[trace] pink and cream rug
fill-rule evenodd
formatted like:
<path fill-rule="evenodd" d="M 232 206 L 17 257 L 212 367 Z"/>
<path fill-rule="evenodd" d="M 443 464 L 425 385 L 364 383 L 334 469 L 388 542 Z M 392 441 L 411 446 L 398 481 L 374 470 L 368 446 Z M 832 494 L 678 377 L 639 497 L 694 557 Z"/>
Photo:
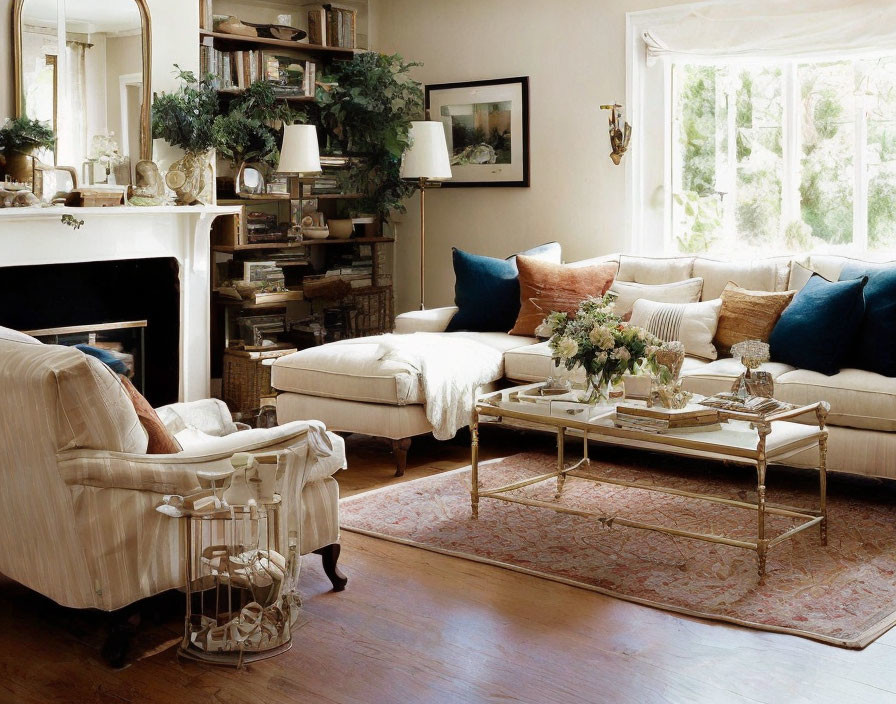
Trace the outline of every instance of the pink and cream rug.
<path fill-rule="evenodd" d="M 765 584 L 759 585 L 756 556 L 752 551 L 618 526 L 605 527 L 596 520 L 481 498 L 479 520 L 470 519 L 470 469 L 465 468 L 352 496 L 340 502 L 340 522 L 344 529 L 553 579 L 645 605 L 760 629 L 800 635 L 843 647 L 863 648 L 896 623 L 896 504 L 892 487 L 868 482 L 834 481 L 829 495 L 828 546 L 821 547 L 817 527 L 771 548 Z M 754 540 L 756 516 L 752 511 L 569 477 L 561 500 L 564 505 L 635 518 L 646 522 Z M 607 463 L 593 458 L 592 471 L 613 477 L 755 501 L 755 475 L 751 469 L 706 462 L 687 462 L 631 452 L 632 459 Z M 553 455 L 531 452 L 480 464 L 482 487 L 494 487 L 551 470 L 555 461 Z M 769 472 L 769 502 L 810 507 L 817 501 L 816 474 L 772 468 Z M 515 491 L 519 496 L 554 501 L 554 480 Z M 794 525 L 792 519 L 772 516 L 767 521 L 772 537 Z"/>

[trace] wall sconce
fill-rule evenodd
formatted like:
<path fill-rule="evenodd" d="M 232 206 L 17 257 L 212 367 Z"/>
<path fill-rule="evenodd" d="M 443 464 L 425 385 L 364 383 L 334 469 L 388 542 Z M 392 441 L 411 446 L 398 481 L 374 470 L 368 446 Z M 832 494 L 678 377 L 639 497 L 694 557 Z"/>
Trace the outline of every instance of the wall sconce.
<path fill-rule="evenodd" d="M 609 134 L 611 149 L 610 157 L 615 165 L 619 165 L 623 156 L 627 149 L 631 138 L 631 125 L 623 120 L 623 107 L 619 104 L 613 104 L 611 105 L 601 105 L 599 109 L 611 111 L 609 122 Z"/>

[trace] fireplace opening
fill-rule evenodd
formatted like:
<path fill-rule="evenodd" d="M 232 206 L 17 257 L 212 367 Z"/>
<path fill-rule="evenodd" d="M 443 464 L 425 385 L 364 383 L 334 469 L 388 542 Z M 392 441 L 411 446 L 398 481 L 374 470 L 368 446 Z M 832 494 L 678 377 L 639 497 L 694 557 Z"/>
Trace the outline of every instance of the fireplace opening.
<path fill-rule="evenodd" d="M 180 345 L 180 290 L 177 259 L 171 258 L 151 258 L 102 262 L 6 267 L 0 269 L 0 326 L 21 330 L 40 330 L 72 327 L 99 328 L 129 321 L 145 321 L 145 327 L 140 327 L 135 343 L 142 356 L 141 380 L 145 383 L 145 396 L 154 407 L 178 401 Z M 65 344 L 90 341 L 64 335 L 58 340 Z M 97 334 L 101 341 L 110 335 Z"/>

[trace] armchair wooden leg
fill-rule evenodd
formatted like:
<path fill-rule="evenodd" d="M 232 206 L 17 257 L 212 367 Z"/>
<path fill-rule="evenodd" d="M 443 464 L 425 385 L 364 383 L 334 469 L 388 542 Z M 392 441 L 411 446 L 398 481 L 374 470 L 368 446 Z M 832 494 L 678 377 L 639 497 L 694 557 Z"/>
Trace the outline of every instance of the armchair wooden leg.
<path fill-rule="evenodd" d="M 341 550 L 340 544 L 334 543 L 313 551 L 313 552 L 322 556 L 322 565 L 325 573 L 330 580 L 333 586 L 333 591 L 339 592 L 344 590 L 348 580 L 346 576 L 338 569 L 337 563 Z"/>
<path fill-rule="evenodd" d="M 395 458 L 396 468 L 395 477 L 403 476 L 406 468 L 407 460 L 407 456 L 412 440 L 410 437 L 391 441 L 392 449 Z"/>

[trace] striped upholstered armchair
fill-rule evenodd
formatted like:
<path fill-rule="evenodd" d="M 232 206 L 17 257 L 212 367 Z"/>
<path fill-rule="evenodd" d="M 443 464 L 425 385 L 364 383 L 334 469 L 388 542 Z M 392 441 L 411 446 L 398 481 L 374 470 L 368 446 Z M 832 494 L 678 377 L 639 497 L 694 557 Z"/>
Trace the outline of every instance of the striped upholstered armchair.
<path fill-rule="evenodd" d="M 336 590 L 345 585 L 334 564 L 338 555 L 338 486 L 332 475 L 344 466 L 344 442 L 315 421 L 299 421 L 268 429 L 237 430 L 223 404 L 211 400 L 163 407 L 158 413 L 184 448 L 179 454 L 147 455 L 147 435 L 119 378 L 106 365 L 74 348 L 45 344 L 15 331 L 0 327 L 0 541 L 0 571 L 64 606 L 112 611 L 159 592 L 182 586 L 183 574 L 178 524 L 154 510 L 165 494 L 187 494 L 199 489 L 196 471 L 226 467 L 234 452 L 267 452 L 290 447 L 305 456 L 305 483 L 301 491 L 301 553 L 319 552 Z"/>

